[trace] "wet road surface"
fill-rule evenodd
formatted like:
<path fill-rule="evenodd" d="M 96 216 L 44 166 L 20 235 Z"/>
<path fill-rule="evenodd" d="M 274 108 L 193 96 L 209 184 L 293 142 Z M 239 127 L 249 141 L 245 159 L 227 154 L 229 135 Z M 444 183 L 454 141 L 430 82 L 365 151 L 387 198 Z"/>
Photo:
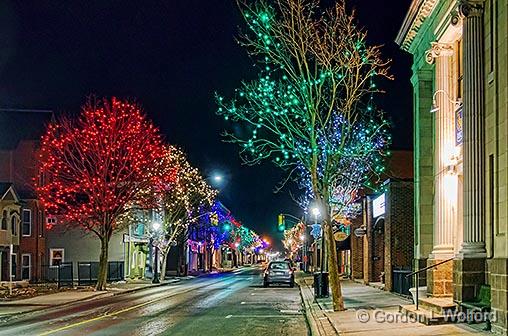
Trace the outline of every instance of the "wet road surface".
<path fill-rule="evenodd" d="M 255 336 L 266 335 L 307 335 L 307 329 L 298 288 L 290 288 L 286 286 L 262 288 L 261 270 L 257 267 L 241 268 L 236 272 L 204 276 L 179 282 L 175 284 L 152 288 L 132 293 L 78 303 L 60 308 L 55 308 L 25 315 L 0 325 L 0 335 L 163 335 L 251 335 Z"/>

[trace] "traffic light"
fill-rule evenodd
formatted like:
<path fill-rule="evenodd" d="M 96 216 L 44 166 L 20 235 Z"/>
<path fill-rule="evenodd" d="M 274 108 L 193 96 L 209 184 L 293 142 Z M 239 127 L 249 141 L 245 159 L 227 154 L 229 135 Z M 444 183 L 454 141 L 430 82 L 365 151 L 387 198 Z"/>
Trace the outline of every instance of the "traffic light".
<path fill-rule="evenodd" d="M 278 217 L 278 226 L 277 228 L 279 232 L 281 232 L 285 231 L 286 227 L 285 222 L 285 216 L 283 214 L 279 214 Z"/>

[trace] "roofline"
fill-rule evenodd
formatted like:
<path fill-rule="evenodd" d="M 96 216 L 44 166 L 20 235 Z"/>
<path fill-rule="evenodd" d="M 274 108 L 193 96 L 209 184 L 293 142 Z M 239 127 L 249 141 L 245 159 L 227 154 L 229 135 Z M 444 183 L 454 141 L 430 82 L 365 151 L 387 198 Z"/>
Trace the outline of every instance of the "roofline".
<path fill-rule="evenodd" d="M 10 185 L 5 192 L 1 197 L 0 200 L 3 200 L 4 198 L 10 190 L 12 192 L 15 198 L 15 203 L 18 203 L 20 200 L 20 198 L 15 189 L 13 184 L 11 182 Z"/>
<path fill-rule="evenodd" d="M 26 109 L 8 108 L 0 108 L 0 112 L 5 112 L 24 113 L 53 113 L 53 111 L 52 110 L 44 109 Z"/>
<path fill-rule="evenodd" d="M 411 44 L 415 36 L 419 30 L 422 24 L 431 13 L 439 0 L 413 0 L 409 8 L 405 18 L 395 40 L 396 43 L 404 50 L 408 51 Z"/>

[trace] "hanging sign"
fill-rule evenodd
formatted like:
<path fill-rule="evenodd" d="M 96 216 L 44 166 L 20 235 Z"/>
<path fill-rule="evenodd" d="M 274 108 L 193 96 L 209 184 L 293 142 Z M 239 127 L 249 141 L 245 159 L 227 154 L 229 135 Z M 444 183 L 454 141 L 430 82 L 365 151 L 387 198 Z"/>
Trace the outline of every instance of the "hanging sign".
<path fill-rule="evenodd" d="M 456 146 L 461 145 L 463 142 L 463 108 L 462 104 L 456 109 L 455 114 L 455 142 Z"/>
<path fill-rule="evenodd" d="M 355 236 L 358 237 L 362 237 L 366 235 L 367 231 L 365 227 L 363 225 L 362 227 L 356 228 L 354 231 Z"/>
<path fill-rule="evenodd" d="M 372 204 L 373 212 L 373 218 L 376 218 L 384 214 L 385 212 L 385 195 L 384 193 L 382 194 L 373 200 Z"/>
<path fill-rule="evenodd" d="M 343 241 L 349 236 L 346 232 L 338 231 L 339 232 L 335 232 L 334 236 L 335 240 L 340 242 Z"/>

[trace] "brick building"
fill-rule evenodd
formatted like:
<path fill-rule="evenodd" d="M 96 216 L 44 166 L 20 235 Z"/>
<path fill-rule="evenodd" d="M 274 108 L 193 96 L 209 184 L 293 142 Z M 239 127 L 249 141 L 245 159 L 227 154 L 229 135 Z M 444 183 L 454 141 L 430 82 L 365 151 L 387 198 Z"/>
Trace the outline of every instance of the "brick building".
<path fill-rule="evenodd" d="M 0 110 L 0 128 L 2 136 L 0 143 L 0 182 L 11 182 L 20 200 L 21 207 L 19 215 L 19 250 L 17 254 L 16 273 L 19 279 L 36 282 L 41 278 L 42 266 L 45 262 L 46 241 L 45 234 L 46 218 L 43 210 L 36 197 L 32 186 L 35 178 L 39 178 L 36 166 L 37 159 L 36 155 L 39 139 L 52 115 L 49 111 L 15 110 Z"/>
<path fill-rule="evenodd" d="M 351 228 L 351 242 L 352 278 L 361 279 L 366 283 L 378 283 L 388 291 L 397 291 L 406 294 L 408 288 L 402 288 L 394 285 L 394 277 L 400 277 L 399 270 L 411 270 L 413 255 L 413 222 L 414 216 L 413 205 L 414 199 L 412 173 L 412 151 L 394 151 L 392 156 L 387 162 L 387 171 L 383 185 L 383 193 L 367 195 L 362 199 L 362 215 L 352 221 Z M 363 230 L 364 235 L 354 234 L 357 229 Z"/>

